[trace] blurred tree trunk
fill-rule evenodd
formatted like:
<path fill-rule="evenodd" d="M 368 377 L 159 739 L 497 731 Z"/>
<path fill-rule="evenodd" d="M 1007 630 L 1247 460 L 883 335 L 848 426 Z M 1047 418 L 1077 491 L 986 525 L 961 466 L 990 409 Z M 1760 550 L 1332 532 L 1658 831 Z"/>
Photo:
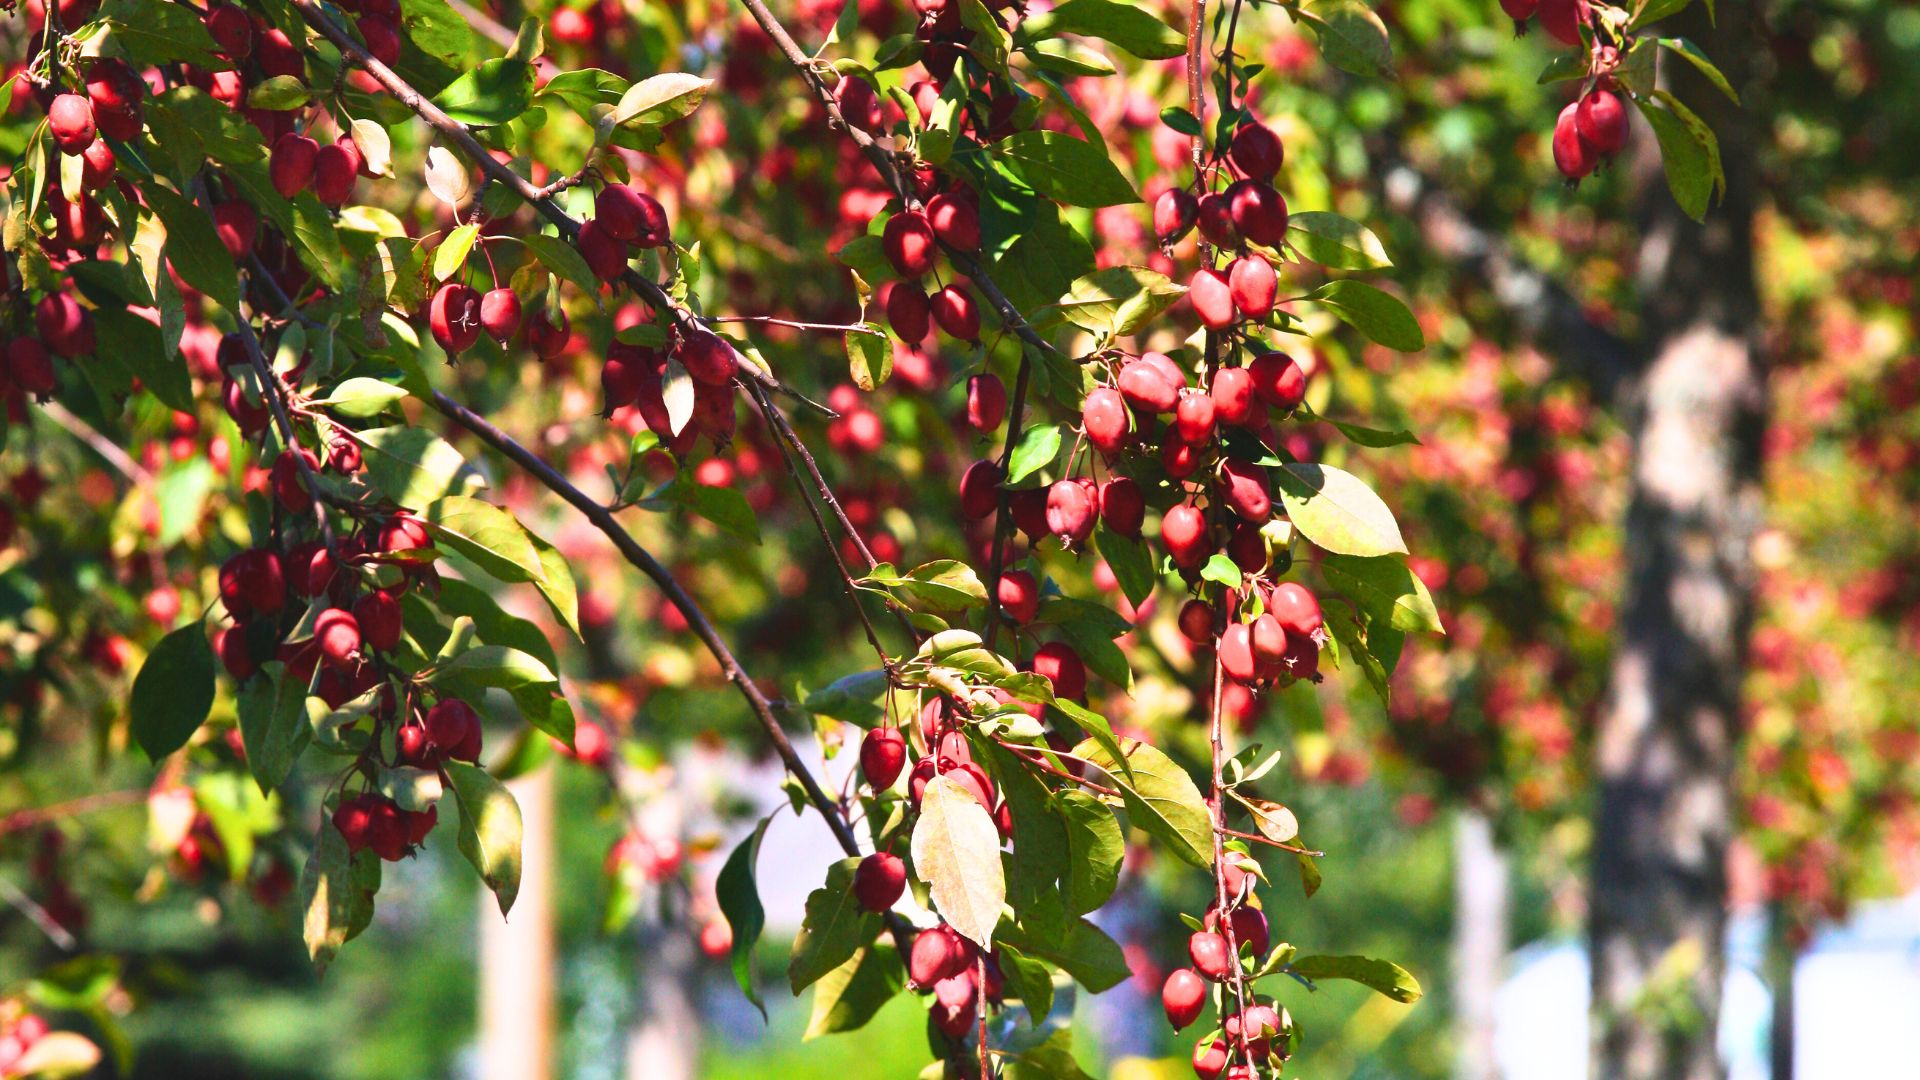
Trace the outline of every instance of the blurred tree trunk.
<path fill-rule="evenodd" d="M 547 1080 L 552 1074 L 554 997 L 553 974 L 553 769 L 545 766 L 507 783 L 520 806 L 524 831 L 520 888 L 509 921 L 501 918 L 492 893 L 480 890 L 480 1026 L 478 1064 L 480 1080 Z"/>
<path fill-rule="evenodd" d="M 1610 693 L 1597 732 L 1598 807 L 1592 869 L 1593 1074 L 1606 1080 L 1710 1080 L 1723 1074 L 1715 1043 L 1724 966 L 1726 859 L 1737 816 L 1732 781 L 1741 724 L 1741 693 L 1753 604 L 1750 548 L 1762 514 L 1761 446 L 1767 410 L 1766 368 L 1760 349 L 1752 244 L 1757 178 L 1756 141 L 1763 129 L 1751 90 L 1758 15 L 1752 3 L 1720 3 L 1716 26 L 1701 3 L 1674 19 L 1669 32 L 1699 43 L 1743 93 L 1744 109 L 1736 108 L 1684 63 L 1663 62 L 1663 80 L 1717 132 L 1728 183 L 1727 195 L 1700 226 L 1684 217 L 1659 178 L 1649 174 L 1638 271 L 1646 321 L 1645 363 L 1625 412 L 1635 451 L 1625 532 L 1626 582 L 1618 614 Z M 1647 150 L 1651 134 L 1637 121 Z"/>
<path fill-rule="evenodd" d="M 1456 1080 L 1497 1080 L 1494 1046 L 1495 1002 L 1509 940 L 1509 874 L 1505 856 L 1497 846 L 1489 819 L 1477 809 L 1462 808 L 1456 816 L 1454 834 L 1453 1018 L 1455 1049 L 1454 1074 Z"/>
<path fill-rule="evenodd" d="M 699 959 L 693 929 L 683 910 L 663 919 L 640 918 L 637 1007 L 627 1043 L 626 1068 L 627 1080 L 695 1080 L 704 1022 L 696 1000 Z M 637 825 L 644 835 L 674 837 L 682 835 L 684 822 L 684 793 L 678 782 L 646 799 Z"/>

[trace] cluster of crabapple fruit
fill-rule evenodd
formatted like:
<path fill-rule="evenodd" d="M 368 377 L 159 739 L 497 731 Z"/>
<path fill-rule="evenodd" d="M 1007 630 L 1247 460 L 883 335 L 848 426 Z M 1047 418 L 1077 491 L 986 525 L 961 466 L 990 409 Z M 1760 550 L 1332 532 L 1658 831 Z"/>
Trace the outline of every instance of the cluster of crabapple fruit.
<path fill-rule="evenodd" d="M 910 810 L 917 813 L 927 785 L 938 775 L 947 777 L 991 813 L 1003 837 L 1011 836 L 1012 820 L 1009 805 L 998 797 L 994 781 L 974 759 L 956 707 L 948 697 L 933 697 L 922 707 L 916 729 L 918 747 L 897 727 L 881 725 L 868 730 L 859 749 L 860 772 L 876 795 L 891 792 L 904 774 Z M 908 978 L 914 990 L 931 994 L 930 1011 L 935 1026 L 950 1039 L 960 1040 L 977 1024 L 982 999 L 997 1006 L 1002 1000 L 1004 984 L 996 953 L 982 957 L 976 944 L 944 922 L 916 933 L 908 959 Z M 857 866 L 853 881 L 853 896 L 867 912 L 889 912 L 905 893 L 908 871 L 904 858 L 884 848 L 865 857 Z M 980 980 L 981 960 L 985 971 L 984 985 Z"/>
<path fill-rule="evenodd" d="M 1194 1047 L 1191 1064 L 1199 1080 L 1253 1080 L 1255 1074 L 1246 1062 L 1265 1062 L 1277 1053 L 1283 1058 L 1290 1021 L 1284 1009 L 1257 999 L 1241 1001 L 1230 984 L 1236 971 L 1264 957 L 1271 943 L 1266 915 L 1253 904 L 1259 869 L 1250 858 L 1232 854 L 1223 865 L 1221 893 L 1227 898 L 1227 915 L 1223 923 L 1219 899 L 1209 906 L 1200 925 L 1188 938 L 1188 966 L 1174 970 L 1163 982 L 1161 997 L 1166 1016 L 1177 1032 L 1191 1026 L 1205 1009 L 1216 986 L 1224 996 L 1220 1028 L 1202 1037 Z"/>
<path fill-rule="evenodd" d="M 21 1064 L 35 1044 L 49 1033 L 50 1028 L 45 1019 L 36 1014 L 24 1011 L 17 1004 L 9 1003 L 4 1016 L 0 1016 L 0 1079 L 20 1075 Z"/>
<path fill-rule="evenodd" d="M 1630 124 L 1626 104 L 1609 74 L 1620 65 L 1620 50 L 1614 45 L 1598 41 L 1592 46 L 1591 77 L 1584 92 L 1558 114 L 1550 144 L 1555 166 L 1571 186 L 1592 173 L 1624 148 Z M 1529 21 L 1537 15 L 1547 34 L 1562 46 L 1583 46 L 1580 28 L 1591 23 L 1592 15 L 1588 0 L 1500 0 L 1502 11 L 1512 20 L 1517 34 L 1524 34 Z"/>

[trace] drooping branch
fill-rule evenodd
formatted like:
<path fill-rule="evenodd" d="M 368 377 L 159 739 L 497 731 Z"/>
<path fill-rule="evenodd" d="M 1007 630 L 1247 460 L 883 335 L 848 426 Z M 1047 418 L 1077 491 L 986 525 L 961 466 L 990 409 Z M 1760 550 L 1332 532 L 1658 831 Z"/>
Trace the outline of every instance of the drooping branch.
<path fill-rule="evenodd" d="M 515 193 L 552 224 L 569 244 L 576 244 L 581 224 L 538 188 L 507 165 L 497 160 L 464 124 L 452 118 L 399 75 L 377 59 L 312 0 L 290 0 L 306 23 L 337 46 L 346 62 L 367 72 L 389 93 L 449 141 L 488 178 Z M 704 321 L 665 292 L 660 286 L 629 266 L 623 270 L 620 281 L 655 310 L 665 312 L 676 325 L 688 331 L 704 328 Z M 831 410 L 799 394 L 747 358 L 738 357 L 741 374 L 778 393 L 798 399 L 825 415 L 834 416 Z"/>
<path fill-rule="evenodd" d="M 1428 247 L 1454 271 L 1480 279 L 1523 336 L 1555 352 L 1565 371 L 1586 383 L 1600 402 L 1618 402 L 1641 368 L 1639 354 L 1626 339 L 1595 322 L 1570 289 L 1514 252 L 1505 239 L 1479 223 L 1436 181 L 1392 150 L 1377 144 L 1370 149 L 1389 206 L 1414 221 Z"/>

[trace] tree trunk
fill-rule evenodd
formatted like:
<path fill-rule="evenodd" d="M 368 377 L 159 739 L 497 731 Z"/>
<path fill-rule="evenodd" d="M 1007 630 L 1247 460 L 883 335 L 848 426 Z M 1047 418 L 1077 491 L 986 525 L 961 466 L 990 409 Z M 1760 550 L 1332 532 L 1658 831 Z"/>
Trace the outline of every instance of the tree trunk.
<path fill-rule="evenodd" d="M 1455 1080 L 1497 1080 L 1494 1046 L 1495 1002 L 1509 940 L 1509 875 L 1506 859 L 1495 843 L 1491 823 L 1480 811 L 1464 807 L 1456 817 L 1454 835 L 1453 1023 L 1455 1034 Z"/>
<path fill-rule="evenodd" d="M 1795 994 L 1794 983 L 1799 955 L 1793 921 L 1784 904 L 1776 903 L 1769 907 L 1766 962 L 1767 979 L 1771 994 L 1771 1020 L 1769 1034 L 1770 1080 L 1793 1080 L 1795 1073 Z"/>
<path fill-rule="evenodd" d="M 1762 518 L 1761 445 L 1767 406 L 1765 361 L 1760 353 L 1752 246 L 1758 126 L 1747 68 L 1758 50 L 1752 4 L 1720 3 L 1717 27 L 1699 3 L 1674 20 L 1671 32 L 1698 42 L 1743 91 L 1743 113 L 1682 63 L 1662 63 L 1673 90 L 1717 132 L 1729 188 L 1702 226 L 1687 220 L 1658 179 L 1650 181 L 1639 272 L 1647 323 L 1647 362 L 1627 404 L 1635 452 L 1625 533 L 1626 577 L 1608 698 L 1597 735 L 1599 797 L 1592 869 L 1593 1073 L 1607 1080 L 1711 1080 L 1724 1074 L 1714 1045 L 1724 969 L 1726 858 L 1736 816 L 1732 779 L 1741 722 L 1741 692 L 1753 603 L 1750 545 Z"/>
<path fill-rule="evenodd" d="M 509 782 L 508 786 L 520 806 L 524 827 L 521 882 L 510 919 L 502 920 L 492 892 L 480 890 L 480 1027 L 478 1064 L 480 1080 L 545 1080 L 552 1075 L 554 998 L 553 889 L 553 768 L 547 766 Z"/>

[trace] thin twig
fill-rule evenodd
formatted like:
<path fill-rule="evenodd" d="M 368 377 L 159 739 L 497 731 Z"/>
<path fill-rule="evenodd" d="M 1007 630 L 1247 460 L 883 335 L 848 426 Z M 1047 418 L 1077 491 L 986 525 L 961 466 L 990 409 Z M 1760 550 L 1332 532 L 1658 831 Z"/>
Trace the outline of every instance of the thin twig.
<path fill-rule="evenodd" d="M 844 333 L 857 333 L 874 336 L 884 336 L 884 331 L 873 325 L 865 322 L 849 324 L 823 323 L 797 321 L 771 316 L 707 316 L 706 321 L 710 324 L 751 323 L 774 325 L 805 330 Z"/>
<path fill-rule="evenodd" d="M 338 565 L 341 557 L 333 527 L 327 513 L 327 499 L 312 463 L 297 440 L 283 395 L 284 389 L 265 358 L 248 316 L 242 311 L 236 311 L 234 321 L 252 366 L 261 384 L 261 394 L 268 404 L 285 446 L 283 453 L 291 454 L 312 500 L 314 513 L 326 548 Z"/>
<path fill-rule="evenodd" d="M 290 0 L 305 22 L 333 42 L 347 62 L 367 72 L 388 92 L 448 140 L 488 178 L 504 186 L 535 208 L 536 212 L 557 227 L 563 240 L 576 245 L 581 224 L 550 198 L 542 197 L 537 188 L 507 165 L 497 160 L 466 126 L 452 118 L 382 62 L 370 55 L 365 48 L 312 0 Z M 656 310 L 666 312 L 675 324 L 689 332 L 704 328 L 704 321 L 666 293 L 660 286 L 627 265 L 619 280 Z M 792 389 L 745 357 L 737 357 L 742 377 L 755 380 L 773 391 L 793 397 L 829 417 L 835 413 Z"/>
<path fill-rule="evenodd" d="M 1223 826 L 1216 826 L 1216 830 L 1219 834 L 1256 842 L 1293 853 L 1313 857 L 1324 857 L 1325 852 L 1309 849 L 1302 846 L 1276 841 L 1262 835 L 1237 830 Z"/>
<path fill-rule="evenodd" d="M 19 809 L 0 818 L 0 836 L 45 823 L 96 811 L 140 802 L 148 796 L 147 788 L 139 788 L 96 793 L 38 807 Z"/>
<path fill-rule="evenodd" d="M 156 480 L 153 474 L 129 456 L 123 449 L 81 418 L 74 414 L 58 401 L 50 399 L 40 406 L 40 410 L 57 424 L 91 448 L 137 487 L 150 489 Z"/>

